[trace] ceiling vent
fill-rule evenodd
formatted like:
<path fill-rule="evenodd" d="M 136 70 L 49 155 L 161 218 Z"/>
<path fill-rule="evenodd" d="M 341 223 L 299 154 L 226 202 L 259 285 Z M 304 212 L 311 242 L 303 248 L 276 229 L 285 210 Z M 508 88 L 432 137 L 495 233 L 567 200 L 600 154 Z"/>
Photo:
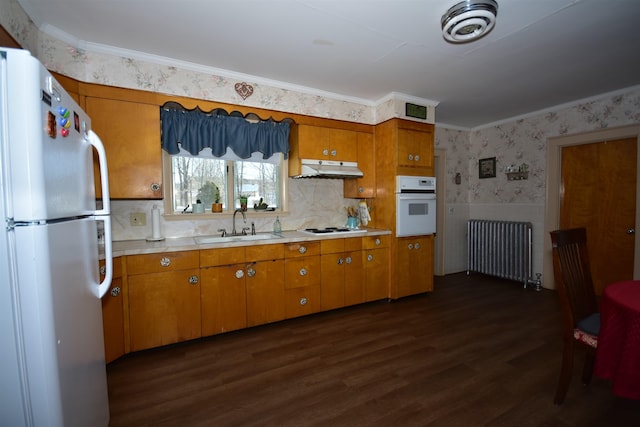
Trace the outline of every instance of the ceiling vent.
<path fill-rule="evenodd" d="M 481 37 L 488 33 L 494 27 L 497 14 L 498 6 L 497 2 L 493 0 L 467 0 L 459 3 L 450 8 L 442 17 L 441 20 L 443 35 L 446 40 L 453 43 L 462 43 L 472 41 Z"/>

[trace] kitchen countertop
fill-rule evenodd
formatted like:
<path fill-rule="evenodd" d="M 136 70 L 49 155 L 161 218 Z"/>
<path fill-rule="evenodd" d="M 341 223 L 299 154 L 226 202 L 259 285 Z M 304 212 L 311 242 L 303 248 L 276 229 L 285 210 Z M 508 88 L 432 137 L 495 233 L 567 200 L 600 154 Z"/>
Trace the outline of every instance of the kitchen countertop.
<path fill-rule="evenodd" d="M 182 251 L 257 245 L 313 241 L 341 238 L 350 238 L 392 234 L 390 230 L 368 228 L 359 233 L 343 233 L 309 234 L 297 231 L 283 231 L 280 237 L 273 235 L 273 238 L 257 240 L 235 241 L 201 244 L 196 243 L 195 237 L 207 237 L 205 236 L 182 237 L 176 238 L 167 238 L 163 240 L 151 242 L 144 240 L 113 241 L 112 248 L 114 257 L 129 255 L 149 254 L 153 253 Z M 272 233 L 256 233 L 262 235 Z M 219 234 L 214 235 L 218 238 Z"/>

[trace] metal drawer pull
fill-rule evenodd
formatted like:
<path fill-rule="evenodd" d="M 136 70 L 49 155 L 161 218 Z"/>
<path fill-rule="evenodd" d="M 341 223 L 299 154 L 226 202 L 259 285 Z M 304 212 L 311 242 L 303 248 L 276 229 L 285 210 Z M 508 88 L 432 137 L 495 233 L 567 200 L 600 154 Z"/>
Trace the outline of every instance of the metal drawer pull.
<path fill-rule="evenodd" d="M 254 277 L 256 274 L 256 270 L 252 268 L 249 268 L 247 271 L 247 276 L 250 277 Z"/>
<path fill-rule="evenodd" d="M 156 183 L 152 183 L 150 186 L 150 189 L 154 192 L 155 192 L 159 191 L 161 187 L 160 184 Z"/>
<path fill-rule="evenodd" d="M 346 258 L 346 263 L 348 264 L 352 263 L 352 259 L 350 256 Z"/>
<path fill-rule="evenodd" d="M 337 261 L 338 266 L 339 265 L 342 265 L 344 263 L 344 259 L 343 258 L 339 258 Z"/>
<path fill-rule="evenodd" d="M 408 249 L 411 250 L 414 248 L 414 245 L 410 243 L 408 245 Z"/>
<path fill-rule="evenodd" d="M 170 258 L 166 257 L 162 257 L 160 261 L 161 266 L 166 267 L 167 267 L 171 265 L 171 261 Z"/>
<path fill-rule="evenodd" d="M 235 273 L 235 277 L 238 279 L 240 279 L 244 277 L 244 271 L 242 270 L 237 270 Z"/>
<path fill-rule="evenodd" d="M 199 280 L 198 276 L 197 275 L 193 275 L 189 277 L 189 283 L 193 285 L 198 284 Z"/>
<path fill-rule="evenodd" d="M 305 268 L 301 268 L 299 272 L 300 275 L 302 276 L 306 276 L 307 274 L 307 270 Z"/>
<path fill-rule="evenodd" d="M 417 153 L 414 157 L 414 159 L 417 163 L 420 159 L 420 157 Z"/>
<path fill-rule="evenodd" d="M 420 243 L 416 243 L 415 245 L 415 249 L 420 249 Z"/>
<path fill-rule="evenodd" d="M 381 240 L 378 238 L 376 238 L 375 243 L 376 246 L 379 246 L 381 244 Z"/>
<path fill-rule="evenodd" d="M 368 262 L 369 261 L 373 261 L 373 255 L 369 254 L 367 257 Z"/>
<path fill-rule="evenodd" d="M 298 251 L 299 251 L 300 254 L 303 254 L 307 252 L 307 248 L 305 246 L 301 246 Z"/>
<path fill-rule="evenodd" d="M 300 297 L 300 305 L 306 305 L 308 301 L 306 297 L 302 297 L 301 299 Z"/>
<path fill-rule="evenodd" d="M 413 161 L 413 159 L 414 159 L 412 154 L 409 154 L 408 159 L 408 160 Z"/>
<path fill-rule="evenodd" d="M 120 294 L 121 290 L 121 288 L 119 287 L 113 287 L 110 292 L 110 293 L 112 297 L 116 297 Z"/>

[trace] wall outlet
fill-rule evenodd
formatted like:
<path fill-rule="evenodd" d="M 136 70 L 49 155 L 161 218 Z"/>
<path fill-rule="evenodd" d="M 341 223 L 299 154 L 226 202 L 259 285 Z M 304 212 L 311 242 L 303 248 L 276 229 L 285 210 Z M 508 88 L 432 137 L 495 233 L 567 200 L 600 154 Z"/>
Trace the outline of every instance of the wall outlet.
<path fill-rule="evenodd" d="M 145 226 L 146 224 L 146 214 L 141 212 L 138 212 L 134 213 L 130 213 L 130 222 L 131 226 Z"/>

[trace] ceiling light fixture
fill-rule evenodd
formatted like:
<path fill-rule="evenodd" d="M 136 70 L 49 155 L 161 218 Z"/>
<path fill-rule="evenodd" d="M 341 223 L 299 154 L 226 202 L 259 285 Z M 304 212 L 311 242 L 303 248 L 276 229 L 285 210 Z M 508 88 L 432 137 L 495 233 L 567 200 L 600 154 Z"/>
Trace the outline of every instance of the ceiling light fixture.
<path fill-rule="evenodd" d="M 460 43 L 467 42 L 478 39 L 488 33 L 494 27 L 497 14 L 498 6 L 497 1 L 491 0 L 465 0 L 453 6 L 442 16 L 441 21 L 444 38 L 448 41 L 454 43 Z"/>

